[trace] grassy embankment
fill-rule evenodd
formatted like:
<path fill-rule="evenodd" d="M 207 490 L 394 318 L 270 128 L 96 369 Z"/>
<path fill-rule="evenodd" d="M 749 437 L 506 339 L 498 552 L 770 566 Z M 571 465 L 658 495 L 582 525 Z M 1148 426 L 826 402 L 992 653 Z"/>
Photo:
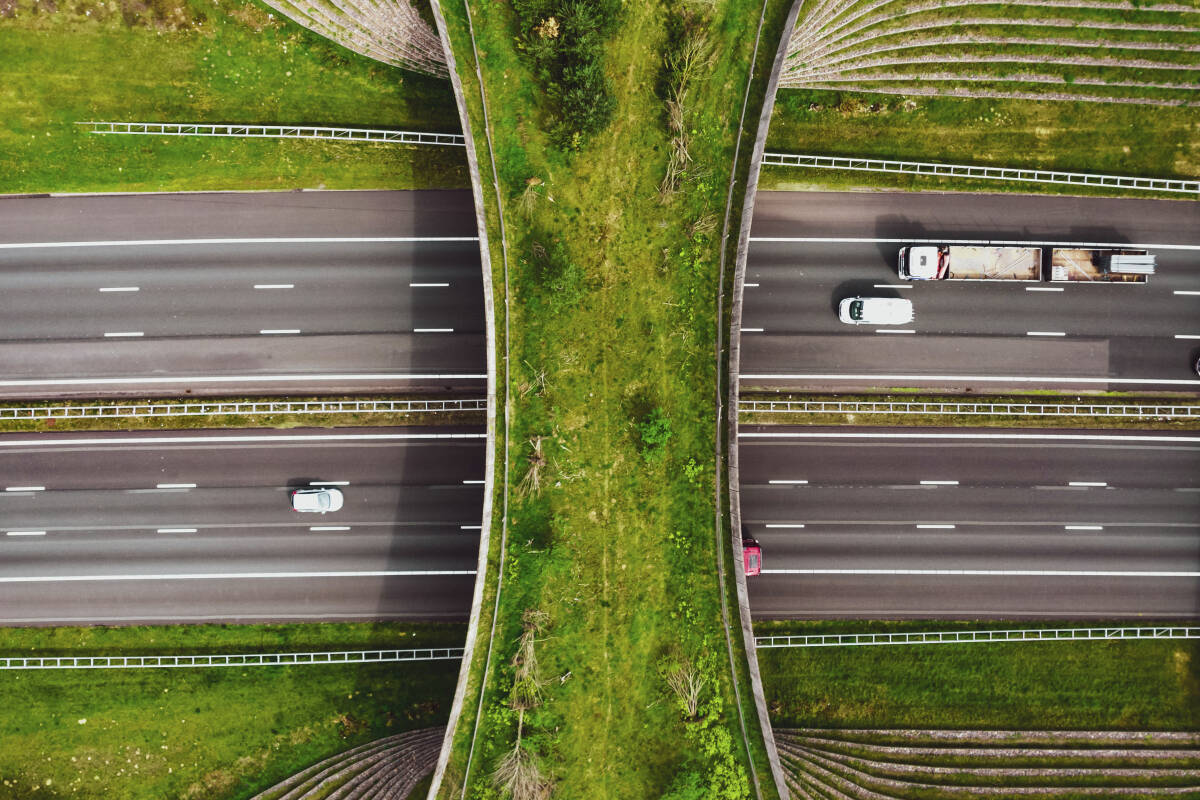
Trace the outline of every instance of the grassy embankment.
<path fill-rule="evenodd" d="M 1113 9 L 971 5 L 913 11 L 914 2 L 893 2 L 856 17 L 868 4 L 862 1 L 828 18 L 802 19 L 800 29 L 813 37 L 797 45 L 775 109 L 768 149 L 776 151 L 1186 179 L 1200 178 L 1200 109 L 1070 100 L 922 96 L 916 92 L 1009 93 L 1195 102 L 1197 53 L 1183 49 L 1200 41 L 1200 15 L 1135 8 Z M 1148 197 L 1154 193 L 1027 183 L 904 176 L 875 173 L 772 167 L 764 170 L 763 188 L 820 189 L 870 188 L 1064 193 Z M 814 14 L 830 4 L 810 3 L 804 14 Z M 965 41 L 969 38 L 1008 39 L 1003 44 Z M 1165 192 L 1162 197 L 1187 198 Z"/>
<path fill-rule="evenodd" d="M 498 377 L 511 388 L 508 543 L 493 654 L 469 779 L 471 798 L 500 797 L 503 769 L 517 767 L 526 788 L 550 784 L 559 798 L 746 797 L 752 792 L 722 627 L 716 560 L 729 558 L 726 532 L 718 539 L 714 514 L 715 418 L 717 309 L 721 226 L 743 93 L 761 5 L 755 0 L 724 0 L 711 4 L 583 4 L 599 15 L 599 24 L 581 22 L 579 7 L 561 3 L 472 4 L 504 210 L 511 300 L 511 374 Z M 461 3 L 446 3 L 445 10 L 482 162 L 501 337 L 505 329 L 504 266 L 472 50 Z M 442 797 L 458 797 L 476 718 L 483 652 L 478 658 Z M 584 105 L 612 109 L 608 124 L 572 108 L 580 81 L 560 73 L 561 58 L 593 66 L 599 49 L 605 86 L 583 92 Z M 771 0 L 756 70 L 766 72 L 787 4 Z M 754 715 L 743 681 L 743 703 L 764 798 L 774 795 Z M 668 686 L 671 675 L 705 681 L 692 709 Z M 498 494 L 491 567 L 494 575 L 500 555 L 502 499 Z M 495 586 L 485 595 L 481 645 L 487 646 Z M 753 128 L 762 87 L 758 82 L 746 119 Z M 497 486 L 503 488 L 504 449 L 500 449 Z"/>
<path fill-rule="evenodd" d="M 31 419 L 0 419 L 0 433 L 71 431 L 116 431 L 233 428 L 271 428 L 275 429 L 388 426 L 484 425 L 486 414 L 482 411 L 392 412 L 364 412 L 320 413 L 200 414 L 184 416 L 145 416 L 121 418 L 105 417 L 58 417 Z M 66 404 L 74 408 L 155 403 L 174 406 L 186 402 L 177 398 L 117 403 L 110 401 L 72 401 Z M 0 403 L 0 411 L 9 408 L 49 409 L 63 407 L 63 403 L 52 401 L 27 401 L 15 403 Z M 212 405 L 218 403 L 271 402 L 262 398 L 227 398 L 208 401 L 189 401 L 189 405 Z M 282 398 L 279 402 L 322 402 L 330 399 L 317 397 Z M 382 397 L 350 398 L 357 401 L 407 399 Z M 434 400 L 438 398 L 420 397 L 415 400 Z"/>
<path fill-rule="evenodd" d="M 747 408 L 739 414 L 741 424 L 834 425 L 934 427 L 996 427 L 1171 430 L 1186 431 L 1200 430 L 1200 418 L 1164 417 L 1141 419 L 1114 416 L 1080 415 L 1035 416 L 1021 414 L 983 413 L 941 414 L 916 410 L 911 412 L 845 413 L 826 411 L 752 411 Z M 1107 393 L 1101 398 L 1048 392 L 1028 395 L 946 396 L 913 389 L 911 394 L 893 390 L 887 393 L 867 395 L 824 395 L 748 392 L 741 395 L 741 402 L 829 402 L 967 404 L 1098 404 L 1128 406 L 1170 406 L 1195 408 L 1200 402 L 1191 397 L 1148 398 L 1142 395 Z"/>
<path fill-rule="evenodd" d="M 382 736 L 445 723 L 459 664 L 455 661 L 404 664 L 274 667 L 0 671 L 0 799 L 44 798 L 203 799 L 245 798 L 320 759 Z M 341 624 L 315 625 L 4 629 L 0 634 L 0 654 L 8 656 L 263 652 L 462 646 L 463 625 Z"/>
<path fill-rule="evenodd" d="M 462 187 L 468 183 L 463 148 L 354 144 L 314 141 L 91 135 L 75 124 L 78 120 L 296 124 L 457 132 L 459 125 L 449 82 L 393 68 L 356 55 L 267 12 L 247 0 L 158 0 L 148 5 L 91 1 L 6 0 L 0 10 L 0 62 L 6 66 L 0 93 L 0 193 L 326 188 L 333 189 Z"/>

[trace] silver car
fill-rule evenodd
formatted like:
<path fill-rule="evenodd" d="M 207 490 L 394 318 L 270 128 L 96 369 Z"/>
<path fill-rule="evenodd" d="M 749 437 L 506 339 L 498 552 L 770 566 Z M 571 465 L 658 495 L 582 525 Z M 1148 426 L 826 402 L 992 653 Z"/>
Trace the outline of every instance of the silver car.
<path fill-rule="evenodd" d="M 839 320 L 844 323 L 858 325 L 902 325 L 912 322 L 914 318 L 913 308 L 910 300 L 899 298 L 853 297 L 842 300 L 839 306 Z"/>
<path fill-rule="evenodd" d="M 342 508 L 344 501 L 343 493 L 336 488 L 324 487 L 312 487 L 292 490 L 291 495 L 292 510 L 299 512 L 328 513 Z"/>

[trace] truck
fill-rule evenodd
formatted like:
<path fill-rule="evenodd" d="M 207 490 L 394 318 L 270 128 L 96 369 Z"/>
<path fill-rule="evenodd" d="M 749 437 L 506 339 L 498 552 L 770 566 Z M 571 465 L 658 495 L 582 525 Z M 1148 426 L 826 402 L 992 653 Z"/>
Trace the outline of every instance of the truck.
<path fill-rule="evenodd" d="M 913 245 L 901 248 L 898 263 L 899 278 L 907 280 L 960 280 L 1041 282 L 1048 273 L 1050 282 L 1085 282 L 1144 283 L 1155 270 L 1155 256 L 1146 250 L 1126 248 L 1054 248 L 1049 251 L 1049 271 L 1043 269 L 1044 248 L 1015 246 L 940 245 Z"/>

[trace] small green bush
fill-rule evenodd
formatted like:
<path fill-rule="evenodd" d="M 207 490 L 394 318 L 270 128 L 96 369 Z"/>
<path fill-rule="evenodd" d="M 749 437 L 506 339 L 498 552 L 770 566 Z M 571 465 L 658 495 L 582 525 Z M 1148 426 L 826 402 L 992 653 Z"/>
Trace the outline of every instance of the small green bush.
<path fill-rule="evenodd" d="M 672 436 L 670 420 L 660 407 L 656 407 L 637 424 L 639 450 L 647 463 L 660 460 L 665 452 L 665 446 Z"/>

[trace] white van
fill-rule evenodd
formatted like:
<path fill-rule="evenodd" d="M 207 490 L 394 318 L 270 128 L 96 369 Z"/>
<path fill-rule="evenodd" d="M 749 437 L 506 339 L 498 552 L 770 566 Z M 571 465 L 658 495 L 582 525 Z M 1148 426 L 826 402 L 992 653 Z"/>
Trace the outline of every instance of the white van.
<path fill-rule="evenodd" d="M 902 325 L 912 322 L 914 315 L 911 300 L 896 298 L 864 297 L 853 297 L 842 300 L 839 307 L 839 320 L 844 323 L 858 325 Z"/>

